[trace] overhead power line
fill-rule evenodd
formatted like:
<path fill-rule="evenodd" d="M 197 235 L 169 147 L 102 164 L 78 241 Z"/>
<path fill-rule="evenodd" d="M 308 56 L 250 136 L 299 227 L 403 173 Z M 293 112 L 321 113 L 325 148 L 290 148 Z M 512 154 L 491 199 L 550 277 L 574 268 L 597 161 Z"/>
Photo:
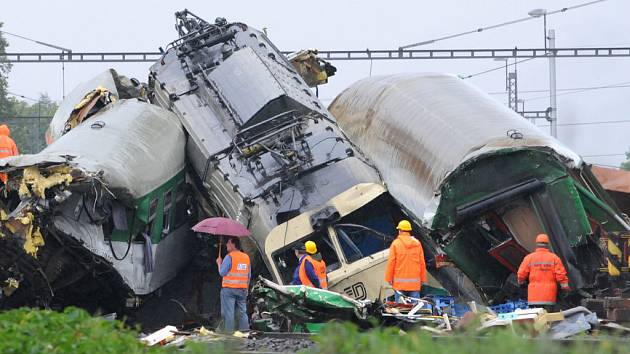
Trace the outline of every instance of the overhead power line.
<path fill-rule="evenodd" d="M 51 44 L 33 39 L 31 38 L 1 30 L 0 29 L 0 33 L 2 33 L 19 38 L 32 42 L 45 46 L 46 46 L 63 51 L 68 52 L 73 52 L 71 51 L 73 50 L 62 47 Z"/>
<path fill-rule="evenodd" d="M 622 120 L 606 121 L 598 121 L 600 122 L 595 121 L 587 122 L 569 123 L 565 123 L 557 124 L 557 126 L 573 126 L 590 125 L 611 124 L 615 124 L 630 123 L 630 119 L 626 120 Z M 536 125 L 539 127 L 549 127 L 549 125 Z"/>
<path fill-rule="evenodd" d="M 555 96 L 562 96 L 590 91 L 594 90 L 605 89 L 617 88 L 630 87 L 630 81 L 620 83 L 602 86 L 597 86 L 584 88 L 576 90 L 559 94 Z M 528 102 L 542 99 L 546 99 L 550 97 L 550 95 L 545 95 L 543 96 L 538 96 L 530 98 L 526 98 Z"/>
<path fill-rule="evenodd" d="M 557 91 L 573 91 L 590 90 L 607 89 L 626 88 L 630 87 L 630 85 L 613 85 L 609 86 L 595 86 L 585 87 L 565 88 L 557 89 Z M 519 90 L 518 92 L 519 94 L 526 93 L 540 93 L 549 92 L 549 89 L 538 89 L 534 90 Z M 506 91 L 495 91 L 493 92 L 487 92 L 488 94 L 493 95 L 503 95 L 507 93 Z"/>
<path fill-rule="evenodd" d="M 581 155 L 581 157 L 585 158 L 602 157 L 610 157 L 619 156 L 623 156 L 627 155 L 624 153 L 620 153 L 622 154 L 605 154 L 587 155 Z"/>
<path fill-rule="evenodd" d="M 449 35 L 425 41 L 410 44 L 399 47 L 401 49 L 405 49 L 420 46 L 458 37 L 481 32 L 505 26 L 536 19 L 541 16 L 530 16 L 526 17 L 501 23 L 484 27 L 480 27 L 476 29 L 456 34 Z M 569 7 L 565 7 L 560 9 L 548 12 L 544 15 L 548 16 L 587 6 L 602 2 L 607 0 L 597 0 Z"/>
<path fill-rule="evenodd" d="M 23 95 L 15 93 L 8 91 L 7 90 L 7 94 L 17 97 L 18 97 L 29 100 L 37 102 L 41 101 L 37 99 L 36 99 Z"/>
<path fill-rule="evenodd" d="M 525 59 L 520 61 L 516 61 L 516 62 L 512 64 L 501 65 L 501 66 L 490 69 L 480 72 L 472 74 L 465 76 L 463 76 L 463 79 L 466 79 L 478 76 L 489 73 L 494 71 L 501 70 L 505 69 L 506 65 L 510 66 L 518 64 L 532 60 L 538 58 L 533 57 L 531 58 Z"/>

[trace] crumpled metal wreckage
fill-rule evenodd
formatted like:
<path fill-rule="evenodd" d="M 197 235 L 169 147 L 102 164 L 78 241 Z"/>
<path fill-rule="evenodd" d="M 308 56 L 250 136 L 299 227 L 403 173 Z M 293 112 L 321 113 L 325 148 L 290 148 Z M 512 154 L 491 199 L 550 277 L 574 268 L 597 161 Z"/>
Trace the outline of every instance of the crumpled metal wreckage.
<path fill-rule="evenodd" d="M 76 88 L 61 105 L 47 130 L 48 147 L 38 154 L 0 159 L 1 171 L 10 176 L 0 210 L 0 279 L 5 285 L 0 307 L 72 305 L 116 311 L 136 307 L 175 277 L 195 251 L 188 224 L 195 208 L 204 216 L 226 216 L 247 225 L 253 236 L 243 247 L 252 255 L 254 270 L 280 284 L 289 283 L 296 261 L 291 247 L 307 240 L 315 240 L 327 264 L 330 289 L 361 301 L 376 298 L 385 284 L 382 278 L 396 221 L 410 218 L 425 250 L 432 286 L 444 288 L 457 298 L 495 305 L 516 294 L 512 274 L 524 255 L 533 249 L 535 233 L 549 232 L 553 249 L 563 260 L 575 290 L 597 294 L 597 289 L 613 289 L 628 276 L 627 258 L 620 254 L 629 226 L 578 155 L 464 81 L 439 73 L 367 78 L 351 86 L 333 101 L 329 113 L 308 86 L 326 80 L 333 72 L 307 51 L 300 54 L 312 80 L 304 81 L 299 62 L 289 62 L 264 34 L 244 24 L 219 18 L 212 24 L 185 10 L 176 14 L 178 39 L 169 44 L 161 59 L 151 67 L 147 85 L 110 70 Z M 300 295 L 311 302 L 311 289 Z M 299 316 L 317 316 L 307 311 Z"/>

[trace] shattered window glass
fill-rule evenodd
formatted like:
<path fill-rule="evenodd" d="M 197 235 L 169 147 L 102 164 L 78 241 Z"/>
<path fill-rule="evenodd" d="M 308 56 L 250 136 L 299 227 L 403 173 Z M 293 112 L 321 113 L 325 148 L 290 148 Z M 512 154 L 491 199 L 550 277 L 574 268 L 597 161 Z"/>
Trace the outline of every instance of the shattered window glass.
<path fill-rule="evenodd" d="M 391 242 L 391 238 L 364 227 L 358 226 L 349 226 L 339 226 L 335 227 L 335 230 L 344 255 L 348 263 L 352 263 L 365 257 L 381 251 L 388 248 Z"/>
<path fill-rule="evenodd" d="M 290 284 L 292 280 L 294 272 L 298 264 L 298 260 L 293 249 L 296 246 L 310 240 L 315 242 L 318 250 L 326 264 L 328 273 L 341 267 L 340 266 L 339 258 L 331 241 L 330 237 L 326 231 L 318 231 L 293 243 L 274 253 L 273 258 L 284 284 Z"/>
<path fill-rule="evenodd" d="M 392 208 L 392 203 L 387 195 L 381 195 L 362 208 L 350 214 L 343 217 L 334 227 L 338 239 L 343 253 L 348 263 L 354 262 L 360 259 L 389 248 L 390 243 L 395 237 L 395 221 L 403 218 L 397 208 Z"/>

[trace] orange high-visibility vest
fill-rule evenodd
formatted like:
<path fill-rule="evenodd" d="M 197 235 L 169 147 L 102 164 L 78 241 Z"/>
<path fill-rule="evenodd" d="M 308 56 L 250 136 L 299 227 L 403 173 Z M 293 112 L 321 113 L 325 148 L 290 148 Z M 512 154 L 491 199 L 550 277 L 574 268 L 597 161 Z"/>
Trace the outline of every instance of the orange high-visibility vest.
<path fill-rule="evenodd" d="M 559 257 L 546 248 L 540 247 L 535 250 L 535 252 L 531 253 L 524 258 L 518 270 L 518 283 L 523 285 L 525 281 L 529 281 L 528 290 L 528 303 L 535 305 L 552 305 L 556 303 L 557 299 L 557 283 L 560 283 L 563 289 L 569 289 L 569 280 L 565 269 Z"/>
<path fill-rule="evenodd" d="M 311 287 L 315 287 L 307 276 L 305 268 L 305 262 L 308 261 L 312 264 L 316 275 L 319 281 L 321 289 L 327 289 L 326 265 L 323 260 L 319 261 L 315 260 L 310 255 L 306 255 L 300 265 L 299 273 L 299 277 L 302 284 Z"/>
<path fill-rule="evenodd" d="M 401 231 L 398 236 L 392 243 L 390 247 L 389 257 L 385 277 L 385 282 L 392 282 L 394 290 L 405 291 L 417 291 L 421 290 L 422 283 L 427 283 L 426 266 L 423 251 L 421 243 L 407 232 Z"/>
<path fill-rule="evenodd" d="M 18 155 L 19 153 L 18 149 L 13 139 L 9 135 L 10 133 L 9 128 L 5 125 L 0 125 L 0 158 L 4 158 L 6 157 Z M 7 174 L 1 172 L 0 177 L 1 182 L 7 182 Z"/>
<path fill-rule="evenodd" d="M 228 254 L 231 258 L 231 267 L 228 273 L 223 278 L 222 287 L 227 288 L 247 289 L 249 284 L 250 262 L 250 258 L 246 253 L 239 251 L 233 251 Z"/>

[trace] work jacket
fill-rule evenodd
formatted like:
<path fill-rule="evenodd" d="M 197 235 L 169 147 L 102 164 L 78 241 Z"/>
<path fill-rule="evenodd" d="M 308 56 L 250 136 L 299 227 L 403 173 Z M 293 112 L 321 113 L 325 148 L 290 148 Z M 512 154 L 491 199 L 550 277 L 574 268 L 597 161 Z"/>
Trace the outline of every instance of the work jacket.
<path fill-rule="evenodd" d="M 229 253 L 228 255 L 231 259 L 231 267 L 228 273 L 223 278 L 222 287 L 225 288 L 247 289 L 249 284 L 250 264 L 250 257 L 245 253 L 237 250 Z"/>
<path fill-rule="evenodd" d="M 310 255 L 306 255 L 300 265 L 299 273 L 299 277 L 302 284 L 308 286 L 313 287 L 317 287 L 312 283 L 307 275 L 306 268 L 306 261 L 310 262 L 318 279 L 319 283 L 319 287 L 322 289 L 327 289 L 328 286 L 327 281 L 326 269 L 326 265 L 324 261 L 321 257 L 317 257 L 319 260 L 314 257 Z"/>
<path fill-rule="evenodd" d="M 407 232 L 400 231 L 398 236 L 392 243 L 389 250 L 389 257 L 385 277 L 385 281 L 391 283 L 394 289 L 400 291 L 420 291 L 422 284 L 427 282 L 426 266 L 422 247 L 421 243 Z"/>
<path fill-rule="evenodd" d="M 518 283 L 523 284 L 529 280 L 528 291 L 528 303 L 534 305 L 552 305 L 556 303 L 557 299 L 557 283 L 561 283 L 561 288 L 569 290 L 569 282 L 566 271 L 559 257 L 543 246 L 535 250 L 535 252 L 531 253 L 524 258 L 518 270 Z"/>
<path fill-rule="evenodd" d="M 19 154 L 16 144 L 10 136 L 10 132 L 9 128 L 5 125 L 0 125 L 0 158 L 6 158 L 4 157 L 14 156 Z M 0 173 L 0 179 L 2 182 L 6 182 L 8 176 L 4 173 Z"/>

